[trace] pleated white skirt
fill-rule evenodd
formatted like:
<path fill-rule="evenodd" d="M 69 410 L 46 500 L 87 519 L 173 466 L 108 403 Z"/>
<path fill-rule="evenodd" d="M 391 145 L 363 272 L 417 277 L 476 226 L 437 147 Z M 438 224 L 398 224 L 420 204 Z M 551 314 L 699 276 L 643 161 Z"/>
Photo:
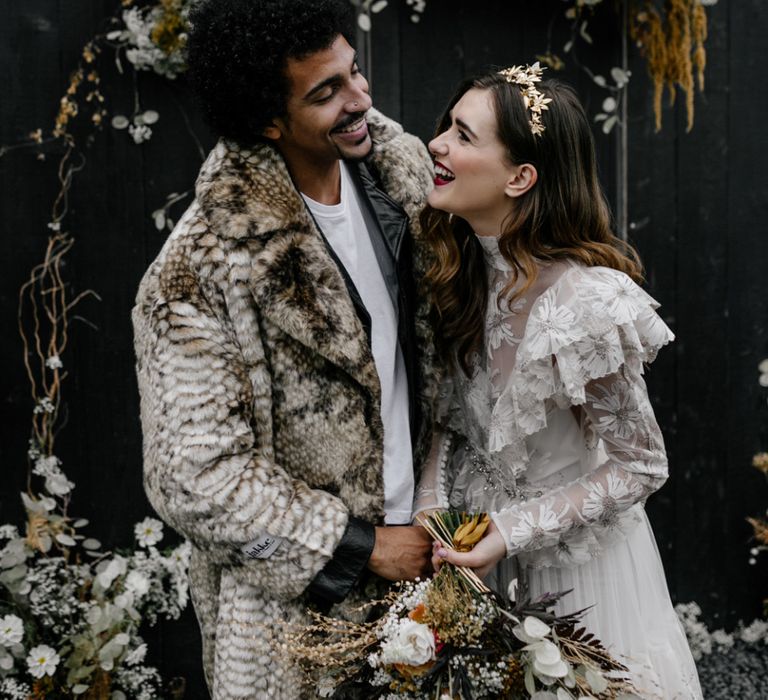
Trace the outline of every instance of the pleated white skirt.
<path fill-rule="evenodd" d="M 502 593 L 506 593 L 508 583 L 512 577 L 525 578 L 532 599 L 549 592 L 573 591 L 560 600 L 555 611 L 562 614 L 590 608 L 583 618 L 584 625 L 601 640 L 610 651 L 630 669 L 631 678 L 641 697 L 665 700 L 701 700 L 702 694 L 696 669 L 685 634 L 671 603 L 661 561 L 653 534 L 645 512 L 641 510 L 641 520 L 623 540 L 606 549 L 603 553 L 583 564 L 572 568 L 546 567 L 518 572 L 513 562 L 503 562 L 497 573 L 498 577 L 492 584 Z"/>

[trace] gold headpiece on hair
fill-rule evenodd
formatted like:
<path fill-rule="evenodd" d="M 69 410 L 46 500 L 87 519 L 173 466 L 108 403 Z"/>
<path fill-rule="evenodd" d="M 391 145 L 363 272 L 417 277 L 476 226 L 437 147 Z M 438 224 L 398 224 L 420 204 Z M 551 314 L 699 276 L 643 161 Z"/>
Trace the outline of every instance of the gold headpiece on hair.
<path fill-rule="evenodd" d="M 526 109 L 530 110 L 531 117 L 529 124 L 533 136 L 540 136 L 545 129 L 541 120 L 541 112 L 548 109 L 548 105 L 552 100 L 546 97 L 536 88 L 536 83 L 540 81 L 544 69 L 537 62 L 532 65 L 520 66 L 513 66 L 498 72 L 507 82 L 519 85 Z"/>

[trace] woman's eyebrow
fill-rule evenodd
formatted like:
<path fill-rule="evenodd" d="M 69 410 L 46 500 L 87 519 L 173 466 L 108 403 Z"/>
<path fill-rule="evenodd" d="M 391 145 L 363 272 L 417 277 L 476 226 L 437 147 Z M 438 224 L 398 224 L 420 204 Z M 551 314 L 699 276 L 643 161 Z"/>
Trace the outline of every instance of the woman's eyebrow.
<path fill-rule="evenodd" d="M 472 138 L 477 139 L 477 137 L 473 130 L 462 120 L 457 117 L 454 121 L 459 127 L 469 133 Z"/>

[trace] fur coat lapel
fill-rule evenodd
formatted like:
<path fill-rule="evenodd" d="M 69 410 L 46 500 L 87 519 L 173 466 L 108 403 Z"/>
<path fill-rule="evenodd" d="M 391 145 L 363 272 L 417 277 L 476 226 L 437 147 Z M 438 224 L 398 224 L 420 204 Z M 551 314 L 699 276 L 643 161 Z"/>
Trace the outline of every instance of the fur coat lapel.
<path fill-rule="evenodd" d="M 257 146 L 249 151 L 228 142 L 220 142 L 206 161 L 197 182 L 197 197 L 202 209 L 232 262 L 230 269 L 247 271 L 247 284 L 263 317 L 309 348 L 343 369 L 375 394 L 379 392 L 378 378 L 367 338 L 343 279 L 300 195 L 294 186 L 282 157 L 270 146 Z"/>

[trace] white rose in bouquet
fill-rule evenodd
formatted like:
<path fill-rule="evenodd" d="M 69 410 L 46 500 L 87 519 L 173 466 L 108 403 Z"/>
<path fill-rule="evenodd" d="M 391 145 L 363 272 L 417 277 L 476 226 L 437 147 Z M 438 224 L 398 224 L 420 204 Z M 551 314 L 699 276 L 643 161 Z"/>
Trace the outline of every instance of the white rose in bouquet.
<path fill-rule="evenodd" d="M 392 635 L 382 645 L 380 662 L 385 665 L 398 663 L 415 666 L 421 665 L 435 658 L 435 641 L 433 632 L 428 626 L 410 619 L 402 619 Z"/>

